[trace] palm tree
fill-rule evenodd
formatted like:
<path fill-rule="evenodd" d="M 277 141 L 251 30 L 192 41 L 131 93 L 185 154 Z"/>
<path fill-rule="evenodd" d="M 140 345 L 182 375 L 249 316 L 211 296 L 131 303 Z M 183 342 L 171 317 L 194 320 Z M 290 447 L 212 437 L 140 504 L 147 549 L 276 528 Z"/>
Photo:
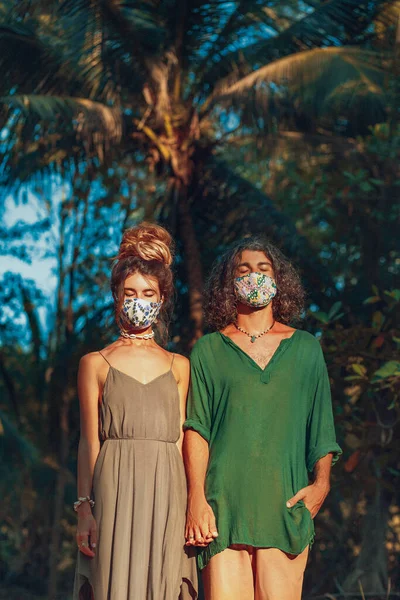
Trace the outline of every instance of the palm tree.
<path fill-rule="evenodd" d="M 390 67 L 390 56 L 379 57 L 371 48 L 375 25 L 390 27 L 399 12 L 398 1 L 323 0 L 285 1 L 238 0 L 228 3 L 217 0 L 145 0 L 141 2 L 114 0 L 23 1 L 9 11 L 0 8 L 0 54 L 2 101 L 8 109 L 4 117 L 3 177 L 5 184 L 30 177 L 33 173 L 75 168 L 83 159 L 93 167 L 115 155 L 116 147 L 124 154 L 146 156 L 149 168 L 162 178 L 164 186 L 161 196 L 150 196 L 142 208 L 145 217 L 154 216 L 171 225 L 176 223 L 184 254 L 194 341 L 202 332 L 202 311 L 201 294 L 203 282 L 199 247 L 193 215 L 194 202 L 201 209 L 203 184 L 208 177 L 225 177 L 225 170 L 217 170 L 232 140 L 242 136 L 264 139 L 294 131 L 329 139 L 334 134 L 356 133 L 384 116 L 386 103 L 383 87 L 385 67 Z M 286 250 L 291 253 L 300 246 L 295 227 L 280 213 L 280 223 L 287 222 Z M 265 197 L 264 225 L 266 229 L 271 202 Z M 309 268 L 321 274 L 315 256 Z M 280 224 L 270 232 L 279 239 Z M 238 182 L 241 193 L 246 195 L 244 181 Z M 307 253 L 307 240 L 301 240 L 300 247 Z M 362 115 L 356 104 L 362 99 Z"/>

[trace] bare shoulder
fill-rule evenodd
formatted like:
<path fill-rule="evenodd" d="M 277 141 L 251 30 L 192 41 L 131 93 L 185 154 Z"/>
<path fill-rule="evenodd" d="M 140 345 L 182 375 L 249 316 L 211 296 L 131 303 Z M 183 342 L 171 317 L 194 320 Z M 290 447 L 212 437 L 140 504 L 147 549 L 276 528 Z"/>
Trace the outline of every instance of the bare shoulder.
<path fill-rule="evenodd" d="M 190 364 L 189 359 L 184 356 L 179 354 L 175 354 L 174 363 L 174 367 L 179 375 L 179 381 L 188 377 L 190 372 Z"/>
<path fill-rule="evenodd" d="M 102 359 L 98 351 L 94 352 L 91 352 L 86 354 L 82 356 L 79 363 L 80 367 L 91 369 L 96 367 L 100 362 Z"/>
<path fill-rule="evenodd" d="M 228 325 L 223 329 L 219 332 L 226 336 L 230 337 L 233 334 L 237 333 L 237 330 L 233 324 L 232 323 Z M 205 337 L 204 335 L 203 337 Z"/>
<path fill-rule="evenodd" d="M 79 364 L 79 371 L 86 373 L 93 373 L 97 374 L 104 366 L 105 362 L 104 358 L 101 355 L 99 351 L 95 351 L 86 354 L 81 357 Z"/>
<path fill-rule="evenodd" d="M 276 333 L 283 334 L 286 336 L 289 336 L 293 334 L 296 330 L 295 328 L 279 322 L 275 322 L 274 329 Z"/>
<path fill-rule="evenodd" d="M 81 357 L 80 361 L 80 365 L 94 368 L 98 365 L 102 366 L 104 362 L 105 364 L 104 356 L 107 358 L 115 349 L 121 345 L 117 342 L 113 342 L 99 351 L 95 351 L 88 353 Z"/>
<path fill-rule="evenodd" d="M 175 357 L 174 362 L 178 368 L 185 370 L 189 369 L 190 365 L 190 362 L 188 358 L 184 356 L 179 354 L 175 354 Z"/>

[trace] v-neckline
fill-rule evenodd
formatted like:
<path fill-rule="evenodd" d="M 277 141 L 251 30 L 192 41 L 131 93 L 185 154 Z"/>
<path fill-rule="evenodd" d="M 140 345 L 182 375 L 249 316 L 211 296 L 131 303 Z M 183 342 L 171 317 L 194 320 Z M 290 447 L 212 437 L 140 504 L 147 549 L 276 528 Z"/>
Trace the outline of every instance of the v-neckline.
<path fill-rule="evenodd" d="M 148 382 L 145 383 L 130 375 L 110 365 L 109 370 L 109 371 L 112 370 L 117 372 L 117 373 L 121 374 L 137 383 L 142 386 L 147 386 L 170 373 L 172 373 L 172 369 L 170 368 L 169 370 L 162 373 L 154 378 Z M 107 373 L 107 377 L 106 380 L 108 378 L 108 374 Z M 174 378 L 175 382 L 176 382 L 175 376 Z"/>
<path fill-rule="evenodd" d="M 265 367 L 263 368 L 244 350 L 235 342 L 228 336 L 219 331 L 220 336 L 228 343 L 237 351 L 245 356 L 248 360 L 258 371 L 261 376 L 261 381 L 268 383 L 270 379 L 270 369 L 272 365 L 276 360 L 277 357 L 281 354 L 283 350 L 289 347 L 290 343 L 296 335 L 299 330 L 295 329 L 293 333 L 290 337 L 282 339 Z"/>

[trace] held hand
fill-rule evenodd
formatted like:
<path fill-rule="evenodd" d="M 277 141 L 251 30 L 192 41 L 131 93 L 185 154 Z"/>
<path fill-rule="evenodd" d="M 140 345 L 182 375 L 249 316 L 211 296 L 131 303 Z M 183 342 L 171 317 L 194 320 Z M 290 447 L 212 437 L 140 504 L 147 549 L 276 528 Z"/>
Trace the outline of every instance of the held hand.
<path fill-rule="evenodd" d="M 208 545 L 211 541 L 219 535 L 216 526 L 215 517 L 211 507 L 204 497 L 196 497 L 189 499 L 188 504 L 186 526 L 185 534 L 186 540 L 186 545 L 190 545 L 204 547 Z"/>
<path fill-rule="evenodd" d="M 78 509 L 78 523 L 76 537 L 78 548 L 85 555 L 92 558 L 95 556 L 95 550 L 97 542 L 97 538 L 96 523 L 91 511 L 90 507 L 82 505 Z"/>
<path fill-rule="evenodd" d="M 300 500 L 302 500 L 309 511 L 313 520 L 316 516 L 329 492 L 329 485 L 325 484 L 320 484 L 314 481 L 314 483 L 298 491 L 296 495 L 289 499 L 286 504 L 288 508 L 293 507 Z"/>

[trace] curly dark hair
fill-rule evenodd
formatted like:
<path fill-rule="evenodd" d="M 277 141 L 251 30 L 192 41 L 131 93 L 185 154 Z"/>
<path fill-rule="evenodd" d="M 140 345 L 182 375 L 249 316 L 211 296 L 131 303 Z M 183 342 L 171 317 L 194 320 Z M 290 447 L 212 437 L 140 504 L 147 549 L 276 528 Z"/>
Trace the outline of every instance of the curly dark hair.
<path fill-rule="evenodd" d="M 229 248 L 214 264 L 208 279 L 205 292 L 205 319 L 211 330 L 222 330 L 237 319 L 237 301 L 234 289 L 235 270 L 239 263 L 242 252 L 246 250 L 263 252 L 272 262 L 277 289 L 277 293 L 272 303 L 274 320 L 286 324 L 295 323 L 301 319 L 304 308 L 305 293 L 298 274 L 296 270 L 278 248 L 273 245 L 263 236 L 255 236 L 241 240 Z"/>

